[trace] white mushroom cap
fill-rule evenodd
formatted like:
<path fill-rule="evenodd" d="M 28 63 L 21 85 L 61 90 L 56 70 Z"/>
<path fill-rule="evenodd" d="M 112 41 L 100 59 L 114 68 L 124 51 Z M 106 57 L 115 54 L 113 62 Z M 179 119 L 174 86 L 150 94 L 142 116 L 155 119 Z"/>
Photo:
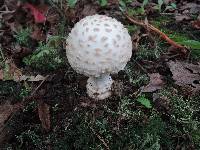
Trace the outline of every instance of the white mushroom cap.
<path fill-rule="evenodd" d="M 68 37 L 66 51 L 68 60 L 70 64 L 73 68 L 75 70 L 79 73 L 83 74 L 87 76 L 93 76 L 98 77 L 103 74 L 117 73 L 121 70 L 123 70 L 126 64 L 130 60 L 132 53 L 132 45 L 131 38 L 126 28 L 117 20 L 107 16 L 103 15 L 94 15 L 92 16 L 88 16 L 84 18 L 77 23 L 75 25 Z"/>

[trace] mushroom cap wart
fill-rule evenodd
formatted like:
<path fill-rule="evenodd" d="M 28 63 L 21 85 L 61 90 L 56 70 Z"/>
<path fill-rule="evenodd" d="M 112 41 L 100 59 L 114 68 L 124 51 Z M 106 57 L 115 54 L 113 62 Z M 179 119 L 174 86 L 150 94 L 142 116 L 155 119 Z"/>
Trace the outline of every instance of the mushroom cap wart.
<path fill-rule="evenodd" d="M 127 29 L 118 21 L 116 19 L 103 15 L 94 15 L 92 16 L 88 16 L 84 18 L 77 23 L 75 25 L 67 39 L 67 44 L 66 51 L 68 60 L 71 66 L 79 73 L 83 74 L 87 76 L 93 76 L 98 77 L 103 74 L 117 73 L 121 70 L 123 70 L 126 64 L 130 60 L 132 53 L 132 41 Z"/>

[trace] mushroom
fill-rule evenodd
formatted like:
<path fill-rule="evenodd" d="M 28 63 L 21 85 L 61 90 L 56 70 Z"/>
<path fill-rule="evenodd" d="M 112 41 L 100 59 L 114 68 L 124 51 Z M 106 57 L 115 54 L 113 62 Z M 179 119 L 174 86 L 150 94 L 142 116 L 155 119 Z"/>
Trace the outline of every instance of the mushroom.
<path fill-rule="evenodd" d="M 103 15 L 95 15 L 91 16 L 88 16 L 82 19 L 77 23 L 75 25 L 68 37 L 67 40 L 66 52 L 68 60 L 72 68 L 79 73 L 89 77 L 87 84 L 87 93 L 91 98 L 98 99 L 103 99 L 108 98 L 111 94 L 111 86 L 113 81 L 110 75 L 117 73 L 121 70 L 123 70 L 127 63 L 130 59 L 132 54 L 132 43 L 131 38 L 127 30 L 120 22 L 113 18 Z"/>

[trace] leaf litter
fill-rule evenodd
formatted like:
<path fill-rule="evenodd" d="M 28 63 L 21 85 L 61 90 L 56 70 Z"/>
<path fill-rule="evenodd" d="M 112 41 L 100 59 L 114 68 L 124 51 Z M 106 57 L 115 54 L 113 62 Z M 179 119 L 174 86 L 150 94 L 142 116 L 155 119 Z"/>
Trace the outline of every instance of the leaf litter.
<path fill-rule="evenodd" d="M 200 64 L 196 65 L 183 62 L 177 61 L 171 61 L 167 63 L 167 64 L 171 71 L 173 76 L 172 77 L 175 82 L 176 85 L 183 87 L 187 87 L 192 89 L 192 94 L 197 94 L 200 90 Z"/>
<path fill-rule="evenodd" d="M 8 119 L 10 116 L 11 115 L 17 111 L 21 108 L 22 108 L 22 107 L 21 103 L 11 104 L 8 102 L 2 105 L 0 105 L 0 131 L 1 131 L 5 123 Z"/>
<path fill-rule="evenodd" d="M 164 83 L 163 79 L 163 75 L 162 77 L 159 73 L 151 73 L 153 74 L 149 74 L 150 79 L 149 84 L 142 88 L 141 92 L 156 92 L 154 91 L 159 90 L 163 88 L 165 83 Z"/>
<path fill-rule="evenodd" d="M 93 1 L 78 1 L 73 10 L 66 5 L 63 0 L 64 5 L 62 7 L 63 14 L 58 14 L 57 11 L 47 5 L 36 5 L 35 3 L 25 4 L 21 2 L 16 4 L 15 0 L 9 0 L 4 2 L 8 8 L 0 8 L 0 10 L 7 11 L 6 13 L 0 16 L 4 20 L 5 25 L 0 35 L 4 35 L 0 39 L 3 44 L 4 52 L 7 50 L 6 57 L 12 55 L 11 57 L 21 59 L 26 55 L 21 55 L 21 57 L 17 57 L 18 53 L 22 53 L 26 54 L 27 53 L 20 50 L 29 51 L 28 54 L 32 53 L 35 49 L 39 41 L 40 42 L 45 42 L 49 35 L 56 35 L 58 32 L 57 28 L 60 20 L 60 15 L 67 22 L 66 29 L 70 30 L 73 24 L 85 16 L 97 13 L 105 14 L 116 17 L 118 19 L 123 20 L 123 23 L 127 23 L 124 16 L 116 9 L 120 3 L 116 0 L 108 1 L 108 5 L 103 8 Z M 50 112 L 52 105 L 50 102 L 56 101 L 62 108 L 58 118 L 62 116 L 67 109 L 71 110 L 75 107 L 77 110 L 76 103 L 81 99 L 87 99 L 90 103 L 81 103 L 82 107 L 86 107 L 90 104 L 91 100 L 87 98 L 84 89 L 80 89 L 79 85 L 76 82 L 77 78 L 75 73 L 71 72 L 67 74 L 62 70 L 60 77 L 44 83 L 46 79 L 41 72 L 37 73 L 31 70 L 30 73 L 23 74 L 23 66 L 20 67 L 13 62 L 6 62 L 6 67 L 0 70 L 0 79 L 6 82 L 12 80 L 17 82 L 21 85 L 20 81 L 29 81 L 33 83 L 34 82 L 43 81 L 34 91 L 34 95 L 40 95 L 35 99 L 37 102 L 37 112 L 43 129 L 47 131 L 51 131 L 51 121 L 53 113 Z M 172 74 L 172 77 L 176 85 L 183 87 L 191 87 L 193 92 L 198 93 L 199 89 L 200 69 L 199 64 L 196 65 L 178 61 L 169 61 L 167 64 Z M 146 92 L 156 94 L 157 90 L 162 90 L 166 85 L 163 74 L 161 75 L 157 70 L 152 73 L 147 72 L 150 79 L 149 83 L 141 88 L 142 92 Z M 29 26 L 33 29 L 30 35 L 31 40 L 28 42 L 36 41 L 36 44 L 30 47 L 25 47 L 21 45 L 10 46 L 15 40 L 12 34 L 17 32 L 20 28 Z M 187 5 L 182 5 L 177 7 L 182 9 L 171 10 L 167 12 L 179 12 L 173 16 L 180 18 L 176 18 L 176 22 L 183 22 L 186 20 L 191 21 L 194 19 L 190 16 L 185 14 L 185 12 L 193 13 L 197 13 L 199 6 L 187 3 Z M 4 113 L 0 118 L 0 122 L 5 122 L 13 112 L 19 108 L 18 104 L 11 105 L 10 103 L 4 105 L 0 105 L 0 112 Z M 156 107 L 158 104 L 162 112 L 169 109 L 169 102 L 165 100 L 161 101 L 155 100 L 155 94 L 153 97 Z M 148 98 L 143 98 L 137 101 L 147 108 L 153 108 Z M 155 6 L 157 3 L 150 3 L 150 5 L 146 7 L 145 13 L 148 15 L 154 12 L 149 6 Z M 140 1 L 135 1 L 128 4 L 131 6 L 139 8 L 143 5 Z M 200 28 L 198 20 L 192 22 L 192 26 L 196 29 Z M 172 0 L 165 0 L 163 4 L 169 4 L 175 2 Z M 148 31 L 147 22 L 144 21 L 143 28 L 147 28 L 147 35 Z M 110 101 L 114 100 L 113 104 L 116 103 L 116 96 L 108 100 Z M 138 37 L 135 40 L 137 41 L 136 45 L 139 44 L 140 36 L 138 33 Z M 186 55 L 186 51 L 182 51 L 183 55 L 180 55 L 181 59 L 185 59 L 182 56 Z M 130 85 L 130 93 L 133 93 L 134 89 Z M 11 52 L 9 51 L 14 51 L 13 47 L 16 49 L 17 53 Z M 174 48 L 177 53 L 181 53 L 178 49 Z M 96 102 L 91 102 L 96 104 L 94 104 L 97 109 Z M 37 89 L 41 87 L 41 91 Z M 22 48 L 15 48 L 20 46 Z M 37 74 L 36 76 L 31 74 Z M 54 96 L 48 96 L 52 94 Z M 141 30 L 142 33 L 145 32 Z M 59 72 L 55 74 L 60 74 Z M 20 18 L 24 17 L 24 19 Z"/>
<path fill-rule="evenodd" d="M 49 131 L 51 126 L 50 125 L 50 106 L 42 101 L 43 100 L 39 100 L 38 105 L 38 112 L 41 123 L 43 128 L 47 131 Z"/>

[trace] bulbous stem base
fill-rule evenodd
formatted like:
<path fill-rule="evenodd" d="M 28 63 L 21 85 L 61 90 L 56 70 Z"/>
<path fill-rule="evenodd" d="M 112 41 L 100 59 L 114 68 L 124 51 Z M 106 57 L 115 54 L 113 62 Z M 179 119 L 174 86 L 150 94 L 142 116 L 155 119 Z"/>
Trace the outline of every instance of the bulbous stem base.
<path fill-rule="evenodd" d="M 110 75 L 109 74 L 105 74 L 98 77 L 89 77 L 89 80 L 88 78 L 86 89 L 87 87 L 87 93 L 89 96 L 90 97 L 98 100 L 102 100 L 109 97 L 110 95 L 111 97 L 111 88 L 113 81 Z"/>

